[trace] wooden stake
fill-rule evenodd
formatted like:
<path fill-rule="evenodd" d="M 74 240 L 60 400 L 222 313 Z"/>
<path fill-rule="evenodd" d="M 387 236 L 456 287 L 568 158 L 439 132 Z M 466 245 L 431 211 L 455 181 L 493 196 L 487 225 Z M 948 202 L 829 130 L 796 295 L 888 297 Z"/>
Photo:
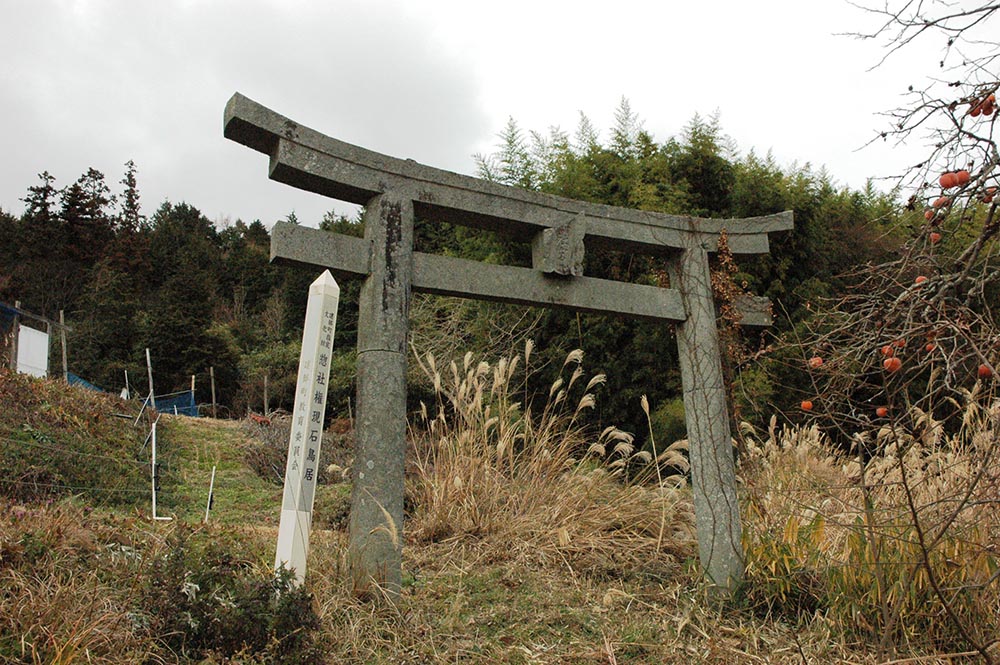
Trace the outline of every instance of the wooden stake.
<path fill-rule="evenodd" d="M 266 373 L 264 374 L 263 397 L 263 414 L 266 418 L 269 412 L 268 387 L 268 374 Z"/>
<path fill-rule="evenodd" d="M 67 345 L 66 330 L 65 326 L 64 311 L 61 309 L 59 313 L 60 335 L 62 358 L 63 380 L 68 383 Z"/>
<path fill-rule="evenodd" d="M 18 342 L 20 322 L 20 318 L 19 313 L 15 313 L 13 320 L 12 333 L 11 353 L 10 362 L 10 367 L 13 372 L 17 372 Z M 15 309 L 20 311 L 21 301 L 17 300 L 15 302 Z"/>
<path fill-rule="evenodd" d="M 214 370 L 214 365 L 210 369 L 211 392 L 212 402 L 212 408 L 213 418 L 217 418 L 216 392 Z"/>
<path fill-rule="evenodd" d="M 153 377 L 150 352 L 148 346 L 145 350 L 147 366 L 149 389 L 149 396 L 151 407 L 156 410 L 155 396 L 153 382 Z"/>

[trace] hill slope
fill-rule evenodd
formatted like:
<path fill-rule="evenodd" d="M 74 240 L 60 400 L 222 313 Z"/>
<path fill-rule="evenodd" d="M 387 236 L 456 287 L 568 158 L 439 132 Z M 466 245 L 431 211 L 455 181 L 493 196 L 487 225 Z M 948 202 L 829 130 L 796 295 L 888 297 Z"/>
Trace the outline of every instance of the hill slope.
<path fill-rule="evenodd" d="M 111 662 L 548 663 L 726 663 L 877 662 L 863 645 L 849 645 L 822 613 L 786 622 L 733 605 L 712 603 L 692 570 L 690 542 L 680 537 L 686 521 L 684 490 L 677 490 L 669 515 L 651 489 L 607 482 L 599 469 L 567 473 L 536 506 L 516 475 L 506 477 L 507 490 L 534 524 L 543 522 L 586 493 L 614 506 L 636 505 L 630 518 L 600 526 L 581 523 L 598 508 L 586 503 L 563 531 L 534 531 L 517 515 L 499 516 L 473 530 L 456 511 L 446 531 L 429 511 L 425 494 L 436 473 L 460 471 L 440 454 L 411 480 L 412 513 L 404 555 L 404 590 L 397 606 L 359 601 L 346 594 L 344 514 L 348 487 L 334 467 L 319 489 L 306 589 L 295 592 L 271 573 L 281 490 L 273 466 L 283 438 L 279 423 L 268 429 L 251 423 L 162 416 L 158 428 L 158 454 L 163 455 L 162 510 L 172 521 L 151 521 L 145 427 L 114 415 L 133 408 L 116 400 L 0 372 L 0 390 L 18 404 L 1 415 L 5 488 L 0 521 L 0 662 Z M 328 463 L 346 465 L 346 435 L 327 435 Z M 208 524 L 203 523 L 211 467 L 216 467 L 215 500 Z M 83 459 L 76 477 L 61 460 Z M 23 469 L 51 468 L 51 475 L 26 476 Z M 473 500 L 467 494 L 450 496 L 448 505 Z M 12 460 L 18 462 L 21 476 L 10 477 Z M 30 477 L 53 481 L 27 486 Z M 651 516 L 650 528 L 639 523 L 645 513 Z M 664 515 L 671 534 L 662 538 Z"/>

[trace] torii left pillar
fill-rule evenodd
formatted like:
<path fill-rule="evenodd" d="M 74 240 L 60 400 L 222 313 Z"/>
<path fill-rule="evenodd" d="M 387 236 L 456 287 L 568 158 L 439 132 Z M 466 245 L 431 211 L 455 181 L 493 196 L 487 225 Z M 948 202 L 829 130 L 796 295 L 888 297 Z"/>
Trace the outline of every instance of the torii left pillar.
<path fill-rule="evenodd" d="M 359 310 L 357 374 L 358 380 L 356 436 L 349 538 L 348 560 L 355 594 L 367 595 L 380 589 L 391 597 L 399 596 L 401 585 L 406 414 L 406 354 L 411 290 L 414 216 L 412 198 L 389 191 L 370 200 L 365 211 L 365 240 L 370 244 L 371 270 L 361 289 Z"/>

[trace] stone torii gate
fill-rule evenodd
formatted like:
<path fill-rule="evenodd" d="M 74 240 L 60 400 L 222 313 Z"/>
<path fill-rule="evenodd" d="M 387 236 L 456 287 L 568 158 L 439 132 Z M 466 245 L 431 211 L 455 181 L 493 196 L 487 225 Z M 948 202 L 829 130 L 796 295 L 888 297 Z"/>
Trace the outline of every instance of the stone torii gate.
<path fill-rule="evenodd" d="M 269 178 L 304 190 L 365 206 L 363 239 L 281 223 L 273 228 L 271 259 L 329 269 L 338 277 L 364 277 L 359 311 L 357 418 L 348 556 L 356 593 L 363 593 L 374 583 L 396 595 L 401 583 L 406 397 L 405 383 L 409 306 L 412 291 L 676 322 L 700 559 L 706 577 L 723 590 L 730 590 L 743 579 L 741 530 L 733 454 L 708 260 L 724 231 L 733 254 L 768 253 L 768 232 L 792 229 L 792 212 L 754 218 L 722 220 L 676 216 L 582 202 L 506 186 L 387 156 L 331 138 L 282 116 L 237 93 L 226 104 L 224 136 L 269 156 Z M 503 233 L 532 242 L 533 268 L 496 265 L 412 251 L 414 216 Z M 665 257 L 672 288 L 663 288 L 583 277 L 584 250 L 597 247 Z M 768 300 L 752 298 L 742 304 L 742 325 L 769 326 Z"/>

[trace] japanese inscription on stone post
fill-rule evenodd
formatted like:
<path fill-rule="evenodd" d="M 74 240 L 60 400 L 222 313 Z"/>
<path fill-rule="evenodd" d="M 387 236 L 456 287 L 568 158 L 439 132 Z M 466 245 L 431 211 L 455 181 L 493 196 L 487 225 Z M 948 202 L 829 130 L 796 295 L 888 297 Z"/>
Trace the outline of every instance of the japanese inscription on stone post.
<path fill-rule="evenodd" d="M 310 531 L 326 405 L 331 358 L 339 298 L 339 287 L 328 270 L 310 285 L 302 342 L 285 475 L 283 498 L 274 568 L 286 567 L 294 571 L 296 582 L 301 584 L 305 576 Z"/>

